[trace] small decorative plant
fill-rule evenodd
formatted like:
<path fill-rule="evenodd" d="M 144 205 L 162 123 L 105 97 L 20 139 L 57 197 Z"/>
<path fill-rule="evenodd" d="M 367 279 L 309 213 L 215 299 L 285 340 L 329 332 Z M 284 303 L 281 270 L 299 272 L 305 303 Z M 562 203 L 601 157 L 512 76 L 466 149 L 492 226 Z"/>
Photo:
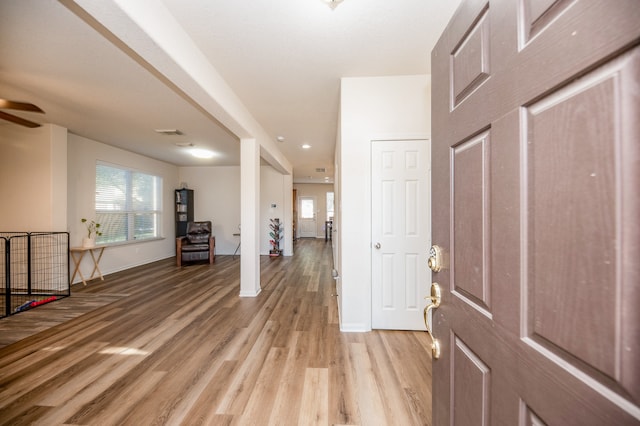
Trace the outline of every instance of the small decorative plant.
<path fill-rule="evenodd" d="M 91 238 L 93 233 L 97 236 L 101 236 L 102 234 L 99 229 L 101 225 L 93 220 L 89 221 L 85 218 L 81 218 L 81 222 L 85 224 L 86 228 L 87 228 L 88 238 Z"/>

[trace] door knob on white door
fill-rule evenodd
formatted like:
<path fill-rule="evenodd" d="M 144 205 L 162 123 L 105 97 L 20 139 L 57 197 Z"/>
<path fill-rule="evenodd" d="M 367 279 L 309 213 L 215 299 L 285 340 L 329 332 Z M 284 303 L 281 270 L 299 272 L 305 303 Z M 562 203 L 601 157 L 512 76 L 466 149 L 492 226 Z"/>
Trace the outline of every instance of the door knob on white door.
<path fill-rule="evenodd" d="M 380 249 L 381 248 L 381 244 L 379 242 L 377 243 L 376 243 L 374 247 L 377 249 Z"/>

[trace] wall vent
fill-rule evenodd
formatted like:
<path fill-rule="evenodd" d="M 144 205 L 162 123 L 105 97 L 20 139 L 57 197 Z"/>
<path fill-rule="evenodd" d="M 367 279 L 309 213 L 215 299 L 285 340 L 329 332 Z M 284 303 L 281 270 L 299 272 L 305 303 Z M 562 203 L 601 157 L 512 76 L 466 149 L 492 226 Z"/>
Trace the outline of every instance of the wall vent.
<path fill-rule="evenodd" d="M 317 168 L 314 170 L 318 173 L 324 173 L 326 172 L 326 168 Z"/>
<path fill-rule="evenodd" d="M 183 135 L 183 132 L 177 129 L 155 129 L 155 132 L 165 135 L 179 135 L 177 136 Z"/>

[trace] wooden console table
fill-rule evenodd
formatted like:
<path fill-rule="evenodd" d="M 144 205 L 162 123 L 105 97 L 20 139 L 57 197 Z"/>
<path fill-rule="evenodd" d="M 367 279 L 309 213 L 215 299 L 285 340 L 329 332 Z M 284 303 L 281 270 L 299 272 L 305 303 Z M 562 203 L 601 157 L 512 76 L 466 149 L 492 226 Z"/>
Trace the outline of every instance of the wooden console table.
<path fill-rule="evenodd" d="M 96 246 L 92 247 L 71 247 L 69 250 L 75 265 L 74 271 L 71 280 L 72 284 L 77 273 L 85 286 L 87 285 L 86 280 L 80 269 L 81 262 L 86 253 L 89 252 L 93 262 L 93 269 L 88 281 L 92 280 L 97 275 L 102 281 L 104 279 L 99 268 L 99 263 L 103 254 L 104 250 L 106 246 Z M 97 251 L 97 257 L 95 256 Z"/>

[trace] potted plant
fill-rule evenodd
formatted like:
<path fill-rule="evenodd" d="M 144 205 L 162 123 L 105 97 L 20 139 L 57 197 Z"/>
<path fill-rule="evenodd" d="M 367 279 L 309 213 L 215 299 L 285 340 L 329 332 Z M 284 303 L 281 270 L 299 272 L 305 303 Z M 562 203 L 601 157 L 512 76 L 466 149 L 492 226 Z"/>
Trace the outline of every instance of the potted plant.
<path fill-rule="evenodd" d="M 83 237 L 83 247 L 95 247 L 95 237 L 103 234 L 99 229 L 101 225 L 93 220 L 89 221 L 85 218 L 82 218 L 81 221 L 86 226 L 87 232 L 87 237 Z"/>

